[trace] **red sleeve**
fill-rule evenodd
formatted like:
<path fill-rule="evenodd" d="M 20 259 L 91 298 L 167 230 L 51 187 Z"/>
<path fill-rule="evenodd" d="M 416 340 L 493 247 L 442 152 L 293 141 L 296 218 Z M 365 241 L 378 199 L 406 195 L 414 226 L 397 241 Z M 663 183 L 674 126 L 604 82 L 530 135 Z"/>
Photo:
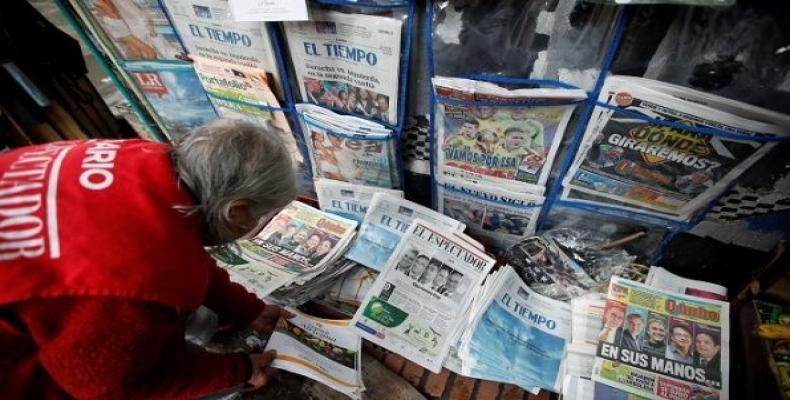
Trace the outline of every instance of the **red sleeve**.
<path fill-rule="evenodd" d="M 204 303 L 205 306 L 211 309 L 219 315 L 219 328 L 241 328 L 246 326 L 256 318 L 263 310 L 265 303 L 249 292 L 242 286 L 236 283 L 230 281 L 227 271 L 213 264 L 210 268 L 210 285 Z"/>
<path fill-rule="evenodd" d="M 184 326 L 175 310 L 158 304 L 141 301 L 110 298 L 66 298 L 29 301 L 17 307 L 18 314 L 25 323 L 39 348 L 39 359 L 43 367 L 60 387 L 75 398 L 175 399 L 200 397 L 242 384 L 246 379 L 247 362 L 243 353 L 219 354 L 187 350 L 184 338 Z"/>

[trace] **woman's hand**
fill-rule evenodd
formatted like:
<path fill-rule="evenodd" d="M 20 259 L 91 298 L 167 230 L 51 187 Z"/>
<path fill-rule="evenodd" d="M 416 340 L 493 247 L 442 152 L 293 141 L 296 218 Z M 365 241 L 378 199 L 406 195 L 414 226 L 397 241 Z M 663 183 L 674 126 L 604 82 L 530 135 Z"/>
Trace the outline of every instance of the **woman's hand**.
<path fill-rule="evenodd" d="M 250 378 L 246 383 L 250 386 L 250 390 L 255 390 L 264 386 L 270 382 L 276 374 L 277 370 L 273 367 L 271 365 L 276 356 L 276 351 L 269 351 L 261 354 L 252 353 L 248 354 L 252 367 L 252 373 Z"/>
<path fill-rule="evenodd" d="M 276 305 L 267 305 L 258 317 L 251 323 L 251 327 L 260 334 L 268 337 L 273 331 L 277 322 L 280 317 L 287 319 L 291 319 L 294 315 L 281 307 Z"/>

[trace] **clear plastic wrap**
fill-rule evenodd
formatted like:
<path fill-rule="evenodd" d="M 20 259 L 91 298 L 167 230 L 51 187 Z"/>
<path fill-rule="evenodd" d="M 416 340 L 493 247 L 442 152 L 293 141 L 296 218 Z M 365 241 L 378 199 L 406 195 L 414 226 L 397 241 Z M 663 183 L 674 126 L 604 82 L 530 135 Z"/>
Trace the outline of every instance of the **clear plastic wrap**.
<path fill-rule="evenodd" d="M 783 1 L 771 2 L 743 1 L 732 7 L 720 8 L 690 7 L 680 8 L 671 26 L 648 64 L 645 77 L 682 85 L 786 113 L 790 112 L 790 53 L 787 39 L 790 35 L 790 26 L 786 23 L 790 10 L 790 2 Z"/>
<path fill-rule="evenodd" d="M 461 77 L 470 74 L 483 73 L 526 78 L 559 80 L 575 84 L 585 89 L 592 89 L 618 16 L 619 9 L 615 6 L 588 3 L 581 1 L 533 1 L 513 0 L 491 1 L 461 0 L 445 0 L 434 3 L 433 16 L 433 54 L 435 75 Z"/>

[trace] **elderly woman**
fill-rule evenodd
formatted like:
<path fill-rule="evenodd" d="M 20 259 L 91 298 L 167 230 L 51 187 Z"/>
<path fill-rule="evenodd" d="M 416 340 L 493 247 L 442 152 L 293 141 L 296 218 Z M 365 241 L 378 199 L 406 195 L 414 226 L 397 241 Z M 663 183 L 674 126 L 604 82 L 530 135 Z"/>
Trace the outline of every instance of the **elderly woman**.
<path fill-rule="evenodd" d="M 263 387 L 270 378 L 272 354 L 217 354 L 187 349 L 184 338 L 187 317 L 203 304 L 217 313 L 221 330 L 252 326 L 262 332 L 270 332 L 281 311 L 264 303 L 232 282 L 204 251 L 204 246 L 224 245 L 256 230 L 295 197 L 296 177 L 289 154 L 275 131 L 240 122 L 219 119 L 193 131 L 174 146 L 140 140 L 96 140 L 52 143 L 17 149 L 0 155 L 0 398 L 124 398 L 194 398 L 231 389 Z"/>

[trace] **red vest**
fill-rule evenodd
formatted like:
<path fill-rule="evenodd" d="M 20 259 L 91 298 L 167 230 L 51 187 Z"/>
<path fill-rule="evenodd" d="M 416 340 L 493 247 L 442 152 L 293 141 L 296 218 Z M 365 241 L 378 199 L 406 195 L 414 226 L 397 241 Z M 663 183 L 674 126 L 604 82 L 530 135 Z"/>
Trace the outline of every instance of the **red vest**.
<path fill-rule="evenodd" d="M 185 310 L 194 309 L 202 303 L 208 286 L 210 258 L 202 249 L 200 219 L 187 216 L 175 207 L 192 205 L 193 201 L 178 181 L 171 163 L 169 145 L 139 140 L 89 140 L 54 143 L 23 148 L 0 155 L 0 306 L 33 298 L 67 296 L 110 296 L 153 301 Z"/>

